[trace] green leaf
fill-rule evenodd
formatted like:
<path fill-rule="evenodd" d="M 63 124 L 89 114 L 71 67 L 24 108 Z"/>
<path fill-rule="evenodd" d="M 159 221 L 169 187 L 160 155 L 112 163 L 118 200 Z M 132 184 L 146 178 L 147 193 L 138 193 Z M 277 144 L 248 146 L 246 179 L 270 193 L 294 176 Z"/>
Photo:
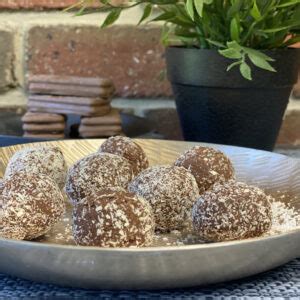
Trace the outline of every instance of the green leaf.
<path fill-rule="evenodd" d="M 253 49 L 245 47 L 243 47 L 243 49 L 247 54 L 251 54 L 259 57 L 267 61 L 271 61 L 269 62 L 276 61 L 273 58 L 267 55 L 260 51 Z"/>
<path fill-rule="evenodd" d="M 194 0 L 194 4 L 197 12 L 200 17 L 204 16 L 203 15 L 203 10 L 204 4 L 207 4 L 208 5 L 213 3 L 213 0 Z"/>
<path fill-rule="evenodd" d="M 163 13 L 151 20 L 151 22 L 158 21 L 168 21 L 176 16 L 174 12 L 173 12 L 167 11 L 169 12 L 165 12 Z"/>
<path fill-rule="evenodd" d="M 243 1 L 233 1 L 233 3 L 228 7 L 226 15 L 227 19 L 229 20 L 234 16 L 239 13 L 243 4 Z M 224 10 L 223 5 L 222 3 L 222 10 Z M 226 13 L 226 10 L 225 11 Z"/>
<path fill-rule="evenodd" d="M 112 12 L 110 12 L 101 26 L 101 28 L 104 28 L 111 25 L 116 22 L 116 21 L 119 17 L 122 10 L 121 8 L 115 8 L 110 11 Z"/>
<path fill-rule="evenodd" d="M 188 13 L 192 20 L 194 20 L 194 5 L 193 0 L 187 0 L 186 5 L 186 9 Z"/>
<path fill-rule="evenodd" d="M 225 57 L 231 59 L 238 59 L 242 58 L 242 54 L 238 50 L 231 48 L 227 48 L 229 49 L 219 50 L 218 52 Z"/>
<path fill-rule="evenodd" d="M 152 11 L 152 6 L 151 4 L 147 4 L 144 9 L 143 15 L 142 16 L 139 22 L 137 23 L 140 24 L 150 16 Z"/>
<path fill-rule="evenodd" d="M 238 22 L 236 18 L 234 18 L 231 20 L 230 27 L 230 31 L 231 39 L 237 41 L 241 40 L 240 39 L 239 34 L 240 36 L 240 27 Z"/>
<path fill-rule="evenodd" d="M 207 42 L 217 47 L 223 49 L 221 48 L 226 48 L 226 46 L 224 44 L 214 40 L 208 39 L 206 39 Z"/>
<path fill-rule="evenodd" d="M 229 71 L 234 67 L 239 65 L 243 62 L 241 61 L 237 61 L 231 64 L 227 67 L 226 71 Z"/>
<path fill-rule="evenodd" d="M 195 0 L 195 7 L 197 12 L 200 17 L 202 17 L 203 8 L 204 2 L 203 0 Z"/>
<path fill-rule="evenodd" d="M 278 27 L 269 29 L 265 29 L 261 30 L 262 32 L 267 33 L 274 33 L 285 30 L 292 28 L 290 27 L 295 27 L 293 26 L 281 26 L 283 27 Z"/>
<path fill-rule="evenodd" d="M 281 8 L 285 7 L 298 5 L 300 4 L 300 0 L 294 0 L 292 1 L 288 1 L 285 3 L 284 3 L 277 5 L 277 8 Z"/>
<path fill-rule="evenodd" d="M 248 53 L 248 56 L 252 63 L 256 66 L 262 69 L 274 72 L 276 72 L 276 71 L 270 64 L 270 63 L 261 57 L 256 55 L 251 54 L 253 53 Z"/>
<path fill-rule="evenodd" d="M 231 42 L 227 42 L 227 46 L 228 48 L 232 48 L 237 50 L 239 51 L 243 48 L 235 41 L 229 41 Z"/>
<path fill-rule="evenodd" d="M 240 64 L 240 71 L 243 77 L 248 80 L 252 80 L 251 68 L 249 66 L 246 62 L 244 62 Z"/>
<path fill-rule="evenodd" d="M 254 0 L 254 3 L 252 8 L 250 12 L 251 16 L 257 21 L 261 19 L 262 16 L 257 5 L 256 0 Z"/>

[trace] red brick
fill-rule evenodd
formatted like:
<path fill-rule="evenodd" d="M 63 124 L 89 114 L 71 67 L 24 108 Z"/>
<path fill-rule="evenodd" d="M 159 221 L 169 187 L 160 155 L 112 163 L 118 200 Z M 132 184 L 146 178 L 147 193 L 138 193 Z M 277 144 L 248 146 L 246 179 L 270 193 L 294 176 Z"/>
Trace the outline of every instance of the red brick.
<path fill-rule="evenodd" d="M 300 129 L 300 110 L 295 110 L 288 112 L 283 122 L 277 142 L 277 145 L 290 145 L 299 146 L 300 144 L 300 132 L 299 127 Z"/>
<path fill-rule="evenodd" d="M 30 74 L 50 74 L 84 76 L 98 76 L 110 78 L 114 81 L 117 89 L 118 96 L 152 97 L 165 96 L 171 95 L 170 87 L 166 78 L 162 78 L 162 74 L 165 70 L 164 49 L 160 44 L 160 29 L 156 28 L 129 26 L 120 26 L 122 25 L 101 30 L 95 26 L 83 26 L 79 27 L 69 26 L 34 27 L 29 30 L 27 44 L 27 69 Z"/>
<path fill-rule="evenodd" d="M 47 9 L 63 8 L 67 7 L 73 4 L 78 2 L 78 0 L 0 0 L 0 9 L 32 9 L 49 8 Z M 122 2 L 122 0 L 117 0 L 114 2 L 118 3 Z M 96 0 L 95 1 L 95 6 L 98 1 Z"/>

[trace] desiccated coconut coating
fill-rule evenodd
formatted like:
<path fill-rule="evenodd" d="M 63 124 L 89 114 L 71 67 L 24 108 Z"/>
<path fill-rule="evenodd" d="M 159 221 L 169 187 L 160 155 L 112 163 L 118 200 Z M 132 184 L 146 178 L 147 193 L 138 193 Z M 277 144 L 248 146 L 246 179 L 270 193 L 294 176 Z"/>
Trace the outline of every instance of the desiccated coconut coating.
<path fill-rule="evenodd" d="M 183 167 L 190 171 L 194 176 L 197 182 L 199 188 L 200 194 L 204 192 L 210 188 L 214 184 L 218 182 L 225 182 L 231 179 L 235 179 L 234 169 L 232 164 L 228 157 L 225 156 L 222 152 L 209 147 L 195 146 L 184 153 L 176 160 L 175 165 Z"/>
<path fill-rule="evenodd" d="M 182 228 L 183 225 L 186 219 L 191 216 L 191 210 L 194 203 L 197 199 L 199 195 L 198 187 L 195 179 L 192 174 L 183 168 L 174 166 L 155 166 L 147 169 L 140 173 L 129 185 L 129 191 L 138 194 L 147 200 L 151 206 L 155 217 L 156 229 L 165 232 Z"/>
<path fill-rule="evenodd" d="M 95 196 L 104 188 L 111 187 L 121 187 L 127 189 L 128 183 L 133 179 L 133 172 L 131 164 L 124 158 L 113 154 L 105 153 L 94 153 L 78 161 L 69 169 L 66 186 L 66 191 L 71 201 L 75 204 L 81 201 L 88 197 Z"/>
<path fill-rule="evenodd" d="M 109 188 L 103 190 L 97 194 L 87 198 L 87 201 L 78 204 L 74 206 L 73 215 L 73 234 L 77 245 L 108 247 L 128 247 L 133 246 L 138 247 L 147 246 L 151 244 L 153 240 L 155 226 L 154 219 L 150 205 L 142 198 L 119 188 Z"/>
<path fill-rule="evenodd" d="M 26 236 L 26 229 L 25 231 L 22 227 L 16 226 L 13 226 L 9 227 L 0 228 L 0 237 L 2 238 L 20 240 L 24 240 Z"/>
<path fill-rule="evenodd" d="M 65 209 L 64 199 L 58 186 L 49 176 L 33 174 L 20 173 L 12 175 L 12 176 L 4 181 L 4 189 L 2 195 L 3 199 L 2 220 L 2 228 L 3 234 L 6 238 L 10 233 L 12 238 L 24 238 L 30 240 L 38 237 L 49 231 L 60 219 L 64 213 Z"/>
<path fill-rule="evenodd" d="M 3 203 L 2 197 L 2 193 L 4 188 L 4 183 L 3 179 L 0 179 L 0 210 L 1 210 Z"/>
<path fill-rule="evenodd" d="M 194 230 L 203 240 L 217 242 L 222 241 L 242 239 L 254 237 L 258 237 L 270 229 L 272 221 L 272 214 L 270 202 L 271 197 L 266 195 L 262 189 L 232 180 L 223 184 L 215 184 L 212 189 L 201 195 L 194 206 L 192 215 Z"/>
<path fill-rule="evenodd" d="M 4 188 L 4 181 L 1 177 L 0 180 L 0 193 L 1 195 Z"/>
<path fill-rule="evenodd" d="M 48 176 L 52 178 L 59 186 L 61 189 L 65 184 L 66 177 L 67 171 L 67 167 L 62 151 L 58 147 L 44 146 L 39 146 L 41 147 L 26 148 L 19 151 L 14 154 L 10 160 L 7 166 L 5 174 L 5 178 L 10 178 L 14 173 L 22 171 L 26 173 L 43 174 Z"/>
<path fill-rule="evenodd" d="M 100 147 L 99 151 L 114 154 L 121 156 L 125 158 L 132 164 L 134 175 L 136 175 L 145 169 L 149 167 L 149 162 L 145 153 L 143 149 L 136 143 L 131 139 L 127 137 L 119 136 L 114 136 L 106 140 Z"/>

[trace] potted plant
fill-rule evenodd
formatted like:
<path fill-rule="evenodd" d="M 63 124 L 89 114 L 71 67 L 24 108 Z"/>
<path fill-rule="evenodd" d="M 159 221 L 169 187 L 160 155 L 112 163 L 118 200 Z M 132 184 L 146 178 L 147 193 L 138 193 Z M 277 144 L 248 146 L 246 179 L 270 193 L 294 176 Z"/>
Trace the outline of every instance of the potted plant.
<path fill-rule="evenodd" d="M 145 22 L 163 22 L 162 31 L 162 41 L 167 47 L 166 51 L 167 73 L 173 89 L 185 139 L 196 141 L 230 144 L 269 150 L 273 149 L 289 99 L 292 86 L 296 82 L 300 58 L 299 49 L 290 49 L 289 46 L 300 41 L 300 0 L 135 0 L 123 5 L 113 5 L 110 0 L 100 0 L 102 7 L 85 11 L 85 5 L 91 2 L 83 0 L 78 3 L 82 6 L 79 14 L 102 11 L 109 12 L 101 27 L 111 26 L 123 11 L 141 5 L 144 9 L 138 24 Z"/>

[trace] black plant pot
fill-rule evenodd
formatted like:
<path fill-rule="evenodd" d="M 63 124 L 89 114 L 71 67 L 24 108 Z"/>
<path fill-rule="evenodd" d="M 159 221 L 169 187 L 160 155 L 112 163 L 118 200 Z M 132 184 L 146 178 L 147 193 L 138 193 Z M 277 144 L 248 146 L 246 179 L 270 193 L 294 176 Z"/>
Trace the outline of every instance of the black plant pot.
<path fill-rule="evenodd" d="M 171 47 L 166 50 L 168 77 L 171 82 L 182 127 L 185 140 L 234 145 L 267 150 L 273 150 L 276 140 L 289 99 L 292 87 L 297 80 L 300 58 L 300 49 L 293 49 L 270 51 L 266 53 L 277 60 L 273 65 L 276 69 L 275 73 L 253 68 L 253 81 L 248 81 L 240 75 L 238 68 L 226 73 L 226 68 L 233 61 L 223 57 L 216 51 L 191 48 Z"/>

